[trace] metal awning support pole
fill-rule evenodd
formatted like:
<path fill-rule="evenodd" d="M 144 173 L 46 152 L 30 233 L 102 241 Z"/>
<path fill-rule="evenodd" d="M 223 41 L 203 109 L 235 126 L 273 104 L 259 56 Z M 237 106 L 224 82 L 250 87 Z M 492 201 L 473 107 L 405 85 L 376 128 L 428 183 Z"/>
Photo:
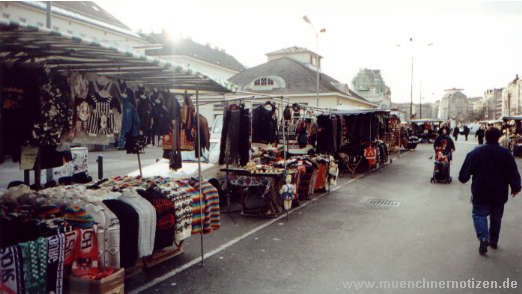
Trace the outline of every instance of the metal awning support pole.
<path fill-rule="evenodd" d="M 139 167 L 140 177 L 143 177 L 142 170 L 142 168 L 140 156 L 140 151 L 138 147 L 137 154 L 138 163 Z"/>
<path fill-rule="evenodd" d="M 198 179 L 200 210 L 200 224 L 201 228 L 200 233 L 201 260 L 201 266 L 205 265 L 204 264 L 204 242 L 203 238 L 204 222 L 202 194 L 202 190 L 201 167 L 201 158 L 202 154 L 201 147 L 201 143 L 199 115 L 199 90 L 196 90 L 196 118 L 197 146 L 196 152 L 198 163 Z"/>
<path fill-rule="evenodd" d="M 48 1 L 47 3 L 46 1 L 46 28 L 51 29 L 52 23 L 51 19 L 52 9 L 52 1 Z"/>
<path fill-rule="evenodd" d="M 230 192 L 231 192 L 229 180 L 229 163 L 227 159 L 226 161 L 226 156 L 224 156 L 224 158 L 226 162 L 226 180 L 225 180 L 227 192 L 226 194 L 227 208 L 227 212 L 230 213 L 231 211 L 231 196 Z M 228 102 L 225 97 L 224 109 L 223 118 L 223 124 L 222 128 L 229 127 L 224 124 L 224 123 L 227 116 L 228 104 Z M 224 141 L 222 139 L 220 142 L 226 143 L 227 138 L 225 136 Z M 221 145 L 220 148 L 222 147 Z"/>

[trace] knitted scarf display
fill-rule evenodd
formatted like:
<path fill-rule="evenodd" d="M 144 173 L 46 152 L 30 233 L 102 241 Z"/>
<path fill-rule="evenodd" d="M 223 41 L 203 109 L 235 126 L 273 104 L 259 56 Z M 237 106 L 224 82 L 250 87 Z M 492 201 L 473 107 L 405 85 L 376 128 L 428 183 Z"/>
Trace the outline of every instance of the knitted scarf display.
<path fill-rule="evenodd" d="M 47 256 L 47 293 L 61 294 L 63 291 L 64 265 L 65 251 L 65 234 L 59 234 L 47 238 L 48 251 Z"/>
<path fill-rule="evenodd" d="M 37 294 L 46 294 L 47 254 L 47 238 L 39 238 L 35 241 L 24 242 L 19 244 L 22 254 L 23 264 L 24 282 L 26 293 Z"/>
<path fill-rule="evenodd" d="M 0 279 L 0 293 L 19 294 L 24 294 L 25 292 L 23 274 L 22 257 L 20 247 L 16 246 L 12 246 L 4 248 L 0 248 L 0 271 L 2 274 L 2 279 Z"/>

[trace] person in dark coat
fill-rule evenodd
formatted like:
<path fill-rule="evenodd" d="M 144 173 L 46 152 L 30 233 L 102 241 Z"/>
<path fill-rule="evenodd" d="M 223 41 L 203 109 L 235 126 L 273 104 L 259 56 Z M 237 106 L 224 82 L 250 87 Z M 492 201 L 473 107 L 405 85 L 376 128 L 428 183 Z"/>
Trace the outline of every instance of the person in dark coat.
<path fill-rule="evenodd" d="M 465 125 L 463 128 L 463 130 L 465 137 L 465 141 L 468 141 L 468 138 L 470 131 L 469 127 Z"/>
<path fill-rule="evenodd" d="M 445 149 L 443 150 L 443 154 L 447 156 L 449 161 L 453 160 L 452 159 L 452 154 L 455 150 L 455 146 L 453 141 L 450 136 L 447 135 L 447 129 L 442 127 L 441 131 L 442 131 L 440 135 L 435 139 L 434 144 L 434 148 L 436 152 L 438 146 L 439 147 L 444 147 L 445 145 Z"/>
<path fill-rule="evenodd" d="M 478 139 L 479 146 L 480 145 L 484 144 L 483 143 L 484 138 L 485 134 L 485 132 L 483 128 L 484 127 L 480 127 L 477 131 L 475 135 Z"/>
<path fill-rule="evenodd" d="M 508 187 L 511 187 L 511 194 L 513 198 L 521 191 L 521 180 L 515 160 L 510 151 L 498 144 L 498 140 L 501 136 L 501 132 L 498 128 L 492 127 L 486 131 L 486 145 L 480 146 L 468 153 L 462 166 L 459 175 L 459 181 L 466 184 L 472 175 L 472 185 L 471 185 L 473 209 L 472 214 L 476 235 L 480 242 L 479 250 L 479 254 L 486 255 L 488 244 L 492 249 L 497 249 L 502 218 L 504 209 L 504 205 L 508 199 Z M 490 224 L 488 232 L 488 214 L 490 217 Z"/>
<path fill-rule="evenodd" d="M 456 126 L 453 131 L 453 136 L 455 139 L 455 141 L 458 141 L 458 136 L 460 132 L 460 131 L 458 126 Z"/>

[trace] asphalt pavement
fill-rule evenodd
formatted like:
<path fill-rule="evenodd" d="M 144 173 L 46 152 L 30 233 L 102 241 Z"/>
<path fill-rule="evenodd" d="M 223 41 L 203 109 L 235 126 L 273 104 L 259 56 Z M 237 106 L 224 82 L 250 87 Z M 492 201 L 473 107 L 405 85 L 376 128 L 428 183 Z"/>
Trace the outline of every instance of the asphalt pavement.
<path fill-rule="evenodd" d="M 126 291 L 149 293 L 521 293 L 522 273 L 521 211 L 522 199 L 516 198 L 506 204 L 498 250 L 489 250 L 487 258 L 480 256 L 471 218 L 470 184 L 458 184 L 457 174 L 467 152 L 475 147 L 475 143 L 458 141 L 451 169 L 453 184 L 431 184 L 429 180 L 433 171 L 433 162 L 428 158 L 432 153 L 432 145 L 420 145 L 416 151 L 409 152 L 384 169 L 354 180 L 343 179 L 336 190 L 319 198 L 291 214 L 288 219 L 260 220 L 223 214 L 223 228 L 205 238 L 207 257 L 202 267 L 198 262 L 199 236 L 193 236 L 185 247 L 187 252 L 154 273 L 145 273 L 140 278 L 126 281 Z M 518 288 L 488 289 L 494 280 L 501 286 L 518 284 Z M 388 208 L 377 207 L 389 204 Z"/>

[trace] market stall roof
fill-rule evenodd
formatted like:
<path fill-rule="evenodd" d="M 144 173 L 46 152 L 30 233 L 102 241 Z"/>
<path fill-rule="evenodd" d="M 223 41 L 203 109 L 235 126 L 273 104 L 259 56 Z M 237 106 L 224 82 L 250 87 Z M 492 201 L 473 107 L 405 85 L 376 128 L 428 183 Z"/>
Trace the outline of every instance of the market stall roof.
<path fill-rule="evenodd" d="M 494 124 L 501 123 L 504 121 L 501 119 L 499 120 L 493 120 L 485 121 L 481 121 L 478 123 L 485 124 Z"/>
<path fill-rule="evenodd" d="M 522 116 L 504 116 L 497 122 L 503 121 L 501 120 L 506 121 L 513 120 L 518 121 L 522 120 Z"/>
<path fill-rule="evenodd" d="M 417 123 L 434 122 L 444 122 L 443 120 L 437 119 L 415 119 L 410 121 L 413 123 Z"/>
<path fill-rule="evenodd" d="M 123 80 L 130 84 L 135 84 L 162 89 L 168 89 L 172 91 L 199 90 L 203 93 L 223 93 L 237 90 L 237 86 L 229 82 L 216 80 L 199 72 L 195 72 L 181 65 L 171 63 L 155 58 L 151 58 L 135 52 L 108 46 L 93 40 L 87 40 L 71 35 L 36 26 L 26 25 L 0 18 L 0 60 L 6 62 L 27 62 L 44 64 L 48 67 L 64 72 L 73 71 L 87 73 L 95 73 L 109 77 Z"/>
<path fill-rule="evenodd" d="M 359 115 L 370 114 L 389 114 L 390 112 L 389 110 L 377 109 L 345 109 L 341 110 L 333 111 L 332 113 L 340 115 L 349 116 Z"/>

